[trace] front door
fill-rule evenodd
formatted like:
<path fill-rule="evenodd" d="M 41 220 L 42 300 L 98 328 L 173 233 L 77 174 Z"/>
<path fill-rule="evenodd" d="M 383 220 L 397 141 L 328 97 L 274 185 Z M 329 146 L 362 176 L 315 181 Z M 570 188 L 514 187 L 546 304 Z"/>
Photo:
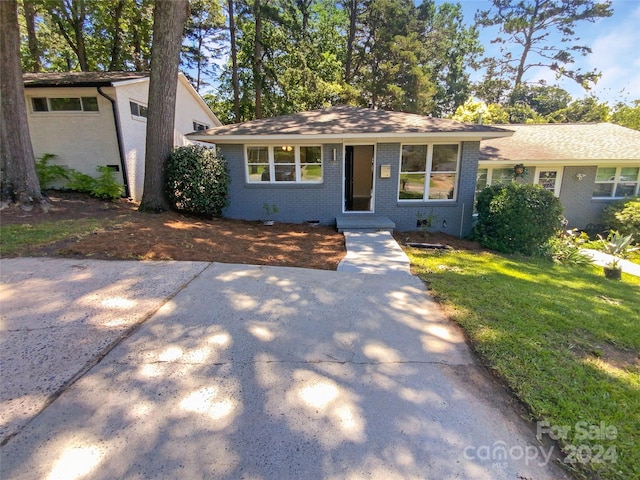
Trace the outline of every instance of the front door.
<path fill-rule="evenodd" d="M 374 145 L 355 145 L 353 146 L 345 146 L 344 169 L 345 174 L 344 177 L 345 182 L 344 187 L 344 212 L 357 211 L 364 211 L 369 212 L 373 211 L 374 199 L 373 200 L 374 162 Z"/>

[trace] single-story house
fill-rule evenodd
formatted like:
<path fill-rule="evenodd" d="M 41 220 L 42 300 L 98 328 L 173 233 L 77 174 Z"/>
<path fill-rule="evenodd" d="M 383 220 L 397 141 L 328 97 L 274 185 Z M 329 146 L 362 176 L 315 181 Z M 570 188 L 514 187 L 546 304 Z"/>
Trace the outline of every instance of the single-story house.
<path fill-rule="evenodd" d="M 329 108 L 217 127 L 189 134 L 188 139 L 217 144 L 228 163 L 232 180 L 230 187 L 230 206 L 224 211 L 227 217 L 252 220 L 263 219 L 274 206 L 278 211 L 272 219 L 291 222 L 337 223 L 339 229 L 360 221 L 373 222 L 381 221 L 383 226 L 404 230 L 415 230 L 420 223 L 428 219 L 433 229 L 459 236 L 468 235 L 472 226 L 474 197 L 481 141 L 511 136 L 512 132 L 505 128 L 485 125 L 467 124 L 419 115 L 347 106 L 337 106 Z M 393 225 L 385 224 L 390 219 Z"/>
<path fill-rule="evenodd" d="M 519 177 L 517 181 L 539 184 L 559 197 L 570 227 L 584 229 L 590 224 L 595 225 L 600 224 L 602 210 L 613 201 L 640 194 L 640 131 L 608 123 L 586 124 L 545 124 L 505 125 L 499 126 L 515 132 L 509 137 L 488 139 L 481 144 L 477 186 L 478 191 L 488 185 L 512 179 L 515 165 L 521 164 L 526 167 L 527 175 Z"/>
<path fill-rule="evenodd" d="M 149 74 L 145 72 L 66 72 L 62 73 L 24 73 L 25 98 L 30 133 L 36 159 L 46 153 L 54 154 L 58 157 L 52 162 L 69 167 L 91 176 L 96 176 L 96 167 L 103 165 L 113 167 L 125 188 L 125 195 L 140 200 L 143 192 L 147 109 L 149 82 Z M 183 74 L 179 74 L 178 79 L 175 116 L 174 141 L 175 147 L 194 143 L 185 136 L 189 133 L 222 125 Z"/>

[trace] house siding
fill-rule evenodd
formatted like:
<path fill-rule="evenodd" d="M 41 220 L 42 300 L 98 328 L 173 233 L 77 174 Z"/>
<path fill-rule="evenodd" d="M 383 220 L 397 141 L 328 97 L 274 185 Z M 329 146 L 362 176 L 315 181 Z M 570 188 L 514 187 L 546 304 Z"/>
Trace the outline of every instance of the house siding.
<path fill-rule="evenodd" d="M 97 166 L 114 165 L 121 165 L 112 108 L 110 102 L 99 94 L 96 88 L 87 87 L 79 88 L 25 88 L 27 116 L 33 149 L 37 159 L 47 152 L 58 156 L 51 163 L 67 166 L 85 174 L 95 177 Z M 31 102 L 32 97 L 96 97 L 98 102 L 98 112 L 34 112 Z M 122 171 L 115 176 L 119 181 L 123 182 Z M 107 94 L 109 89 L 104 89 Z"/>
<path fill-rule="evenodd" d="M 230 205 L 225 211 L 226 217 L 250 220 L 265 219 L 264 204 L 276 205 L 280 212 L 271 216 L 274 220 L 300 223 L 309 220 L 317 220 L 324 224 L 332 224 L 343 211 L 343 144 L 323 144 L 323 183 L 318 185 L 282 184 L 246 184 L 244 145 L 220 145 L 221 150 L 228 163 L 232 180 L 230 187 Z M 458 236 L 470 234 L 472 226 L 472 215 L 479 150 L 479 142 L 463 142 L 462 147 L 457 200 L 441 202 L 398 202 L 398 193 L 401 143 L 377 143 L 374 170 L 375 215 L 385 215 L 395 222 L 397 230 L 415 230 L 419 214 L 425 215 L 432 214 L 437 218 L 432 229 Z M 380 165 L 391 165 L 391 178 L 380 178 Z M 336 149 L 336 161 L 332 161 L 332 149 Z M 370 215 L 364 212 L 353 212 L 352 215 Z"/>
<path fill-rule="evenodd" d="M 560 194 L 560 200 L 564 208 L 563 214 L 568 221 L 569 228 L 577 228 L 584 229 L 589 223 L 600 223 L 603 208 L 610 204 L 615 199 L 609 200 L 593 200 L 592 198 L 596 175 L 597 166 L 566 166 L 564 170 Z M 581 182 L 575 177 L 578 173 L 586 175 Z"/>

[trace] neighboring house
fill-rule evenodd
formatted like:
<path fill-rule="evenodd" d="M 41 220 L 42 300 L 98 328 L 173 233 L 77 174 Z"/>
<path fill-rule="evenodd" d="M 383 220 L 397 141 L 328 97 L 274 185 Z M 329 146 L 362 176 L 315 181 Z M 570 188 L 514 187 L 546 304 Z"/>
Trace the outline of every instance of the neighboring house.
<path fill-rule="evenodd" d="M 36 159 L 45 153 L 58 155 L 54 162 L 66 166 L 95 177 L 97 166 L 104 165 L 112 167 L 125 187 L 125 195 L 140 201 L 143 192 L 148 87 L 150 74 L 137 72 L 66 72 L 52 73 L 24 74 L 25 96 L 30 133 Z M 178 78 L 174 134 L 174 145 L 180 146 L 192 143 L 185 135 L 192 132 L 222 125 L 184 76 L 180 74 Z"/>
<path fill-rule="evenodd" d="M 232 180 L 230 186 L 230 206 L 224 211 L 227 217 L 252 220 L 265 219 L 264 205 L 277 206 L 276 220 L 294 222 L 317 221 L 327 224 L 359 220 L 389 218 L 398 230 L 415 230 L 420 220 L 431 218 L 433 229 L 459 236 L 468 234 L 471 229 L 480 141 L 512 135 L 509 130 L 492 126 L 468 124 L 418 115 L 344 106 L 330 108 L 218 127 L 188 135 L 189 139 L 217 144 L 229 165 Z"/>
<path fill-rule="evenodd" d="M 481 144 L 477 186 L 478 191 L 490 184 L 513 179 L 514 165 L 523 164 L 529 173 L 518 181 L 539 184 L 559 197 L 570 227 L 584 228 L 591 224 L 600 224 L 602 209 L 615 200 L 640 194 L 640 132 L 609 123 L 590 124 L 548 124 L 500 125 L 515 132 L 512 137 L 491 139 Z"/>

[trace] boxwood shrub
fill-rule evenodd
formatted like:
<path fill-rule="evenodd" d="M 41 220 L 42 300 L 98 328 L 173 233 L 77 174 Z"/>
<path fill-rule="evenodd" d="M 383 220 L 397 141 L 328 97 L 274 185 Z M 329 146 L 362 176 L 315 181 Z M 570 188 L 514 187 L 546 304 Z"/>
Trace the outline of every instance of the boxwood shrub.
<path fill-rule="evenodd" d="M 230 178 L 226 162 L 220 153 L 214 149 L 196 145 L 192 145 L 177 148 L 172 152 L 167 165 L 167 195 L 173 207 L 177 210 L 207 217 L 220 217 L 224 208 L 228 205 L 228 191 Z"/>
<path fill-rule="evenodd" d="M 610 228 L 618 231 L 624 235 L 632 235 L 636 242 L 640 241 L 640 197 L 633 197 L 617 201 L 605 208 L 603 212 L 603 222 Z"/>
<path fill-rule="evenodd" d="M 490 185 L 480 192 L 477 201 L 478 220 L 473 232 L 473 237 L 485 247 L 499 252 L 532 255 L 538 253 L 544 245 L 561 227 L 560 217 L 562 213 L 562 207 L 558 199 L 550 192 L 537 185 L 512 183 Z"/>

